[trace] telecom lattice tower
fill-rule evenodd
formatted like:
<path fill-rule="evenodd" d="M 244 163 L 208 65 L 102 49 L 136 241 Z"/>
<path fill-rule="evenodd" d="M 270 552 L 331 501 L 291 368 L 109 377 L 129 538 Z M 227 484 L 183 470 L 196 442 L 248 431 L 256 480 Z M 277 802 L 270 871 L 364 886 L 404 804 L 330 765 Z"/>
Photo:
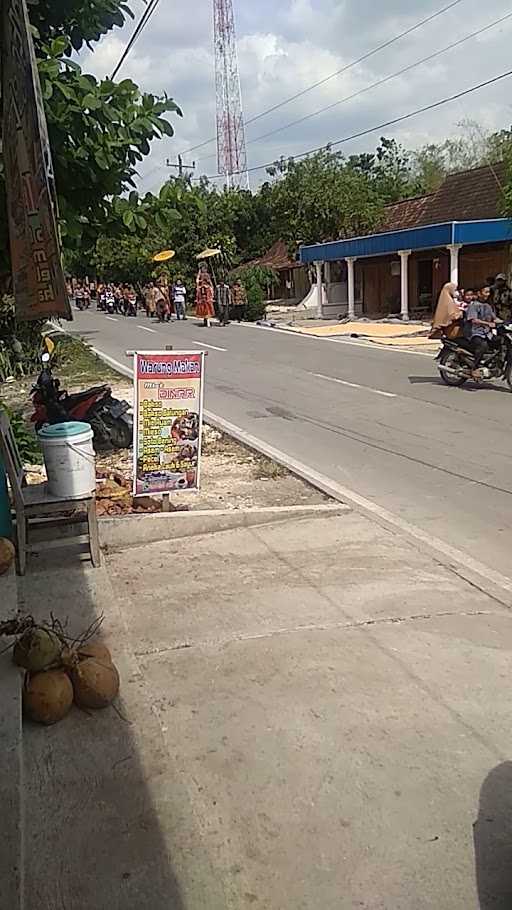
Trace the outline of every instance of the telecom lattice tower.
<path fill-rule="evenodd" d="M 238 66 L 235 25 L 232 0 L 214 0 L 214 37 L 215 59 L 217 140 L 218 173 L 226 176 L 226 186 L 249 189 L 244 123 L 243 118 L 240 80 Z"/>

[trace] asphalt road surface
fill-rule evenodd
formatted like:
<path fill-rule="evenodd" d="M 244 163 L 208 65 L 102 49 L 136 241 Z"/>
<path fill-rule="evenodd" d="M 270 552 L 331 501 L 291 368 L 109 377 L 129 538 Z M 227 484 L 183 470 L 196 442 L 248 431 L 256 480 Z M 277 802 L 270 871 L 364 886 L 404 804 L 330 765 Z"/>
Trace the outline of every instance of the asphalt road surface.
<path fill-rule="evenodd" d="M 394 351 L 352 341 L 319 339 L 248 325 L 204 328 L 194 317 L 185 322 L 158 325 L 141 313 L 137 318 L 111 317 L 94 311 L 76 312 L 72 331 L 80 333 L 93 347 L 129 367 L 126 350 L 159 350 L 171 343 L 177 350 L 207 350 L 205 408 L 413 524 L 506 575 L 511 575 L 512 527 L 512 394 L 504 384 L 479 387 L 473 383 L 456 390 L 442 385 L 431 355 Z"/>

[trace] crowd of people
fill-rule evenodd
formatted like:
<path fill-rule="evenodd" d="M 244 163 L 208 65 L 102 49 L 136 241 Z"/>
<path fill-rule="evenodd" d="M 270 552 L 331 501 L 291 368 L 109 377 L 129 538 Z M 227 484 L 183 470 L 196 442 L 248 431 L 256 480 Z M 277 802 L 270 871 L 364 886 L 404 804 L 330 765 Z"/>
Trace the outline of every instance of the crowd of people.
<path fill-rule="evenodd" d="M 451 339 L 461 338 L 468 342 L 474 355 L 474 370 L 476 379 L 483 358 L 491 349 L 493 341 L 493 331 L 499 322 L 512 323 L 512 290 L 507 281 L 507 276 L 501 272 L 495 279 L 489 279 L 476 289 L 462 289 L 452 282 L 445 284 L 440 293 L 433 319 L 431 337 L 438 338 L 445 336 Z"/>
<path fill-rule="evenodd" d="M 173 317 L 178 321 L 187 319 L 187 289 L 182 279 L 178 276 L 171 285 L 163 278 L 156 281 L 149 281 L 143 286 L 136 286 L 126 283 L 108 283 L 71 279 L 68 284 L 68 293 L 78 309 L 86 309 L 92 306 L 107 313 L 129 316 L 136 316 L 141 309 L 146 312 L 147 317 L 163 322 L 169 322 Z M 240 322 L 246 317 L 247 294 L 241 280 L 237 278 L 230 283 L 223 279 L 215 284 L 204 262 L 199 267 L 196 280 L 195 295 L 195 315 L 202 320 L 205 326 L 210 326 L 212 318 L 217 317 L 220 325 L 225 326 L 233 319 Z"/>

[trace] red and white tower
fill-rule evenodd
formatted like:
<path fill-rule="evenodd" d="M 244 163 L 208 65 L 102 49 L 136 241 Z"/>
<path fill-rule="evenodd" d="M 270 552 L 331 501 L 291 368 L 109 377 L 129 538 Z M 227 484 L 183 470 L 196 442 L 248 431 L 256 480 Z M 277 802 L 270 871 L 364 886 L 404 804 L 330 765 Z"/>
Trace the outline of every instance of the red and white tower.
<path fill-rule="evenodd" d="M 240 80 L 238 66 L 235 25 L 232 0 L 214 0 L 214 37 L 216 93 L 217 151 L 219 174 L 225 175 L 227 186 L 248 189 L 249 185 Z"/>

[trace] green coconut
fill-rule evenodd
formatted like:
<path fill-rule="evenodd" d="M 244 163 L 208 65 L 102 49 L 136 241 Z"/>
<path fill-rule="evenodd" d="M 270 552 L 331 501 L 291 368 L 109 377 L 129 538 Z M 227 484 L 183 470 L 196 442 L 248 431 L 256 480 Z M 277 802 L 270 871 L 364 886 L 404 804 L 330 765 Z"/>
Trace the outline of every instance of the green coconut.
<path fill-rule="evenodd" d="M 33 673 L 42 671 L 58 663 L 60 659 L 62 650 L 62 644 L 58 636 L 51 631 L 39 627 L 35 627 L 26 631 L 17 641 L 14 647 L 13 654 L 14 661 L 17 665 L 26 669 Z"/>

